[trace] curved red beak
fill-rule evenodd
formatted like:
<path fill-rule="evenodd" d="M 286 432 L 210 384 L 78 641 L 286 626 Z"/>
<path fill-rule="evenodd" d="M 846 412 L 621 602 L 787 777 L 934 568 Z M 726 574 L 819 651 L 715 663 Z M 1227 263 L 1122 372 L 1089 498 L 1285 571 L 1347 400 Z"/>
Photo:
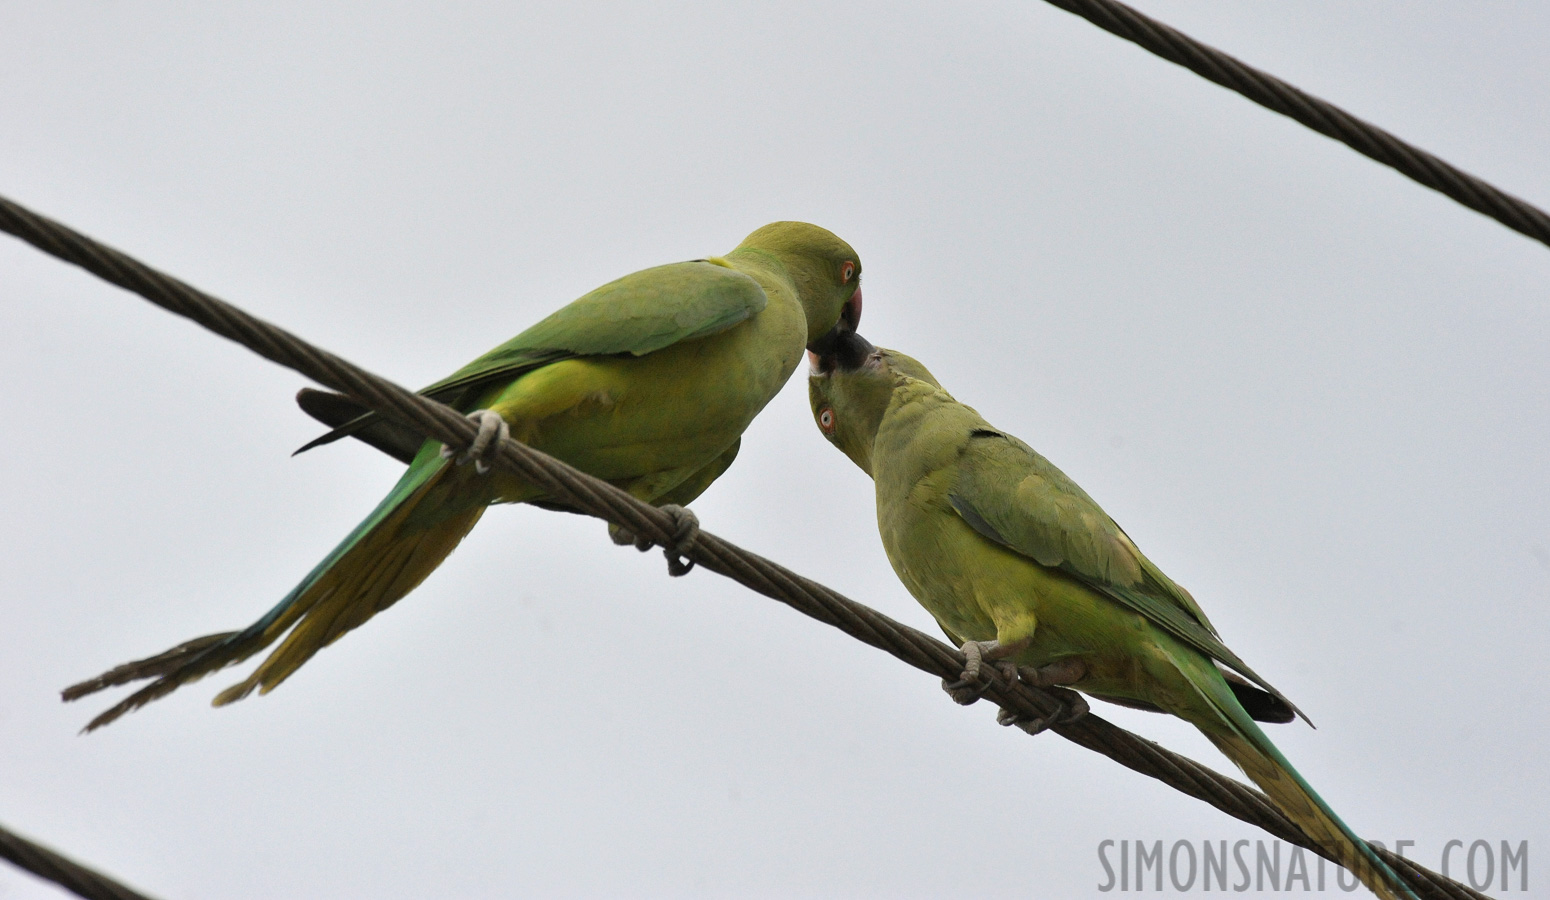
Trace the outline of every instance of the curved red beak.
<path fill-rule="evenodd" d="M 858 330 L 862 311 L 863 300 L 861 288 L 858 284 L 852 296 L 842 308 L 840 320 L 849 324 L 850 331 L 854 332 Z"/>

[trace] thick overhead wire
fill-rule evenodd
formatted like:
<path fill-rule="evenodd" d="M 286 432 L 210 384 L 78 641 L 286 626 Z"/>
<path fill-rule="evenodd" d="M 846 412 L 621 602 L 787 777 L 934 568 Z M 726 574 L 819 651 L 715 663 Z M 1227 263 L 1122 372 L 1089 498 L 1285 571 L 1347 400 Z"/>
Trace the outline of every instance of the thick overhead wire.
<path fill-rule="evenodd" d="M 681 523 L 676 517 L 519 442 L 507 438 L 486 457 L 490 463 L 541 488 L 551 499 L 614 523 L 697 564 L 789 606 L 938 678 L 958 678 L 966 661 L 959 650 L 702 529 L 686 544 L 674 545 Z M 465 446 L 473 440 L 475 427 L 457 410 L 408 391 L 241 310 L 9 200 L 0 197 L 0 228 L 43 250 L 245 346 L 431 438 L 453 446 Z M 1309 839 L 1260 792 L 1090 714 L 1075 722 L 1053 726 L 1052 731 L 1285 840 L 1331 859 L 1331 854 Z M 1055 693 L 1020 682 L 1010 684 L 996 679 L 984 696 L 1022 720 L 1049 719 L 1065 708 Z M 1373 849 L 1425 898 L 1480 898 L 1484 895 L 1378 847 Z"/>
<path fill-rule="evenodd" d="M 1550 245 L 1550 214 L 1520 198 L 1513 196 L 1384 130 L 1290 84 L 1176 30 L 1116 0 L 1044 0 L 1054 6 L 1078 16 L 1161 57 L 1342 143 L 1422 184 L 1543 244 Z"/>
<path fill-rule="evenodd" d="M 0 857 L 37 876 L 52 882 L 88 900 L 152 900 L 148 896 L 138 892 L 113 879 L 0 826 Z"/>

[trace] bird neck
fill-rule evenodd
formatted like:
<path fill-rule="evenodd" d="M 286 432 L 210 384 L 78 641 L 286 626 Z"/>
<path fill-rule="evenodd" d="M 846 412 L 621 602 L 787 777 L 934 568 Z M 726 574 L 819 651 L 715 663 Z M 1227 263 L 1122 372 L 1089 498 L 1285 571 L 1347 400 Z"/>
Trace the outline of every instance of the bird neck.
<path fill-rule="evenodd" d="M 771 300 L 783 300 L 801 305 L 800 287 L 785 259 L 777 252 L 751 247 L 740 247 L 727 255 L 724 262 L 754 278 L 771 296 Z"/>

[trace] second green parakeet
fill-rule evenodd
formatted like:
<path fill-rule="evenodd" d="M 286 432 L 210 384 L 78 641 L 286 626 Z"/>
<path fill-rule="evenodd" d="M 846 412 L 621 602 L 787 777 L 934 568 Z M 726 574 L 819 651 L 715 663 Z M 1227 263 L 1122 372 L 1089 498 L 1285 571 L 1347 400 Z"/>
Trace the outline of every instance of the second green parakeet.
<path fill-rule="evenodd" d="M 964 681 L 982 678 L 978 660 L 1005 660 L 1003 676 L 1068 687 L 1114 702 L 1169 713 L 1192 723 L 1274 800 L 1301 828 L 1384 898 L 1414 896 L 1409 889 L 1298 775 L 1254 720 L 1290 721 L 1296 708 L 1224 645 L 1194 599 L 1156 567 L 1084 491 L 1028 445 L 994 426 L 946 393 L 921 363 L 895 351 L 874 348 L 860 336 L 850 333 L 813 359 L 809 398 L 821 433 L 875 480 L 877 523 L 888 559 L 900 579 L 971 661 Z"/>
<path fill-rule="evenodd" d="M 841 334 L 853 332 L 861 314 L 860 259 L 849 245 L 824 229 L 800 222 L 778 222 L 756 230 L 728 255 L 666 265 L 628 275 L 588 293 L 422 392 L 468 413 L 480 425 L 476 445 L 457 454 L 360 410 L 346 399 L 313 391 L 306 405 L 343 424 L 308 447 L 355 434 L 409 461 L 409 468 L 380 504 L 277 605 L 246 629 L 194 639 L 155 657 L 126 664 L 64 691 L 66 701 L 143 678 L 152 682 L 91 721 L 88 730 L 281 641 L 249 677 L 215 697 L 217 706 L 278 685 L 318 651 L 409 593 L 455 548 L 491 503 L 553 504 L 538 488 L 502 471 L 487 472 L 482 456 L 489 443 L 505 433 L 654 504 L 685 504 L 695 497 L 732 463 L 742 433 L 800 364 L 805 346 L 822 352 Z"/>

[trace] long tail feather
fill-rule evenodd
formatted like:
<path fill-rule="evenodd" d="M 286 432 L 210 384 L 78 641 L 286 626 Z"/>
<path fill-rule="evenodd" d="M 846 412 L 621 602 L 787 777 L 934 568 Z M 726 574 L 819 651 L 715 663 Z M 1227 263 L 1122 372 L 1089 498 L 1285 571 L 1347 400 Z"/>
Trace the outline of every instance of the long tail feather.
<path fill-rule="evenodd" d="M 119 666 L 61 692 L 67 702 L 110 687 L 146 679 L 154 680 L 93 719 L 84 730 L 91 731 L 206 675 L 249 658 L 284 636 L 284 640 L 249 678 L 217 695 L 215 705 L 231 703 L 258 689 L 268 693 L 321 649 L 409 593 L 445 559 L 479 519 L 485 507 L 483 498 L 453 495 L 441 485 L 451 468 L 429 451 L 421 456 L 384 500 L 276 606 L 246 629 L 197 638 L 152 657 Z"/>
<path fill-rule="evenodd" d="M 413 430 L 388 419 L 367 415 L 371 411 L 343 395 L 302 387 L 295 400 L 304 411 L 333 430 L 297 450 L 294 455 L 345 436 L 352 436 L 406 464 L 411 463 L 425 443 L 425 438 Z"/>
<path fill-rule="evenodd" d="M 442 523 L 432 530 L 391 534 L 375 533 L 360 545 L 363 562 L 358 566 L 337 565 L 334 571 L 340 572 L 336 585 L 329 585 L 263 663 L 248 678 L 218 694 L 213 703 L 219 707 L 241 699 L 256 689 L 265 694 L 284 681 L 316 653 L 411 592 L 447 557 L 483 514 L 484 506 L 478 506 Z"/>
<path fill-rule="evenodd" d="M 1217 685 L 1203 686 L 1202 691 L 1226 720 L 1215 727 L 1200 727 L 1203 733 L 1276 803 L 1279 808 L 1300 827 L 1307 836 L 1332 853 L 1338 862 L 1356 875 L 1367 887 L 1384 900 L 1412 899 L 1416 896 L 1408 885 L 1374 853 L 1367 843 L 1352 831 L 1296 771 L 1235 699 L 1224 680 Z"/>
<path fill-rule="evenodd" d="M 120 665 L 96 677 L 69 687 L 61 692 L 63 701 L 69 702 L 107 688 L 150 678 L 154 678 L 176 669 L 192 658 L 213 646 L 234 637 L 239 632 L 224 632 L 187 641 L 155 656 Z"/>

